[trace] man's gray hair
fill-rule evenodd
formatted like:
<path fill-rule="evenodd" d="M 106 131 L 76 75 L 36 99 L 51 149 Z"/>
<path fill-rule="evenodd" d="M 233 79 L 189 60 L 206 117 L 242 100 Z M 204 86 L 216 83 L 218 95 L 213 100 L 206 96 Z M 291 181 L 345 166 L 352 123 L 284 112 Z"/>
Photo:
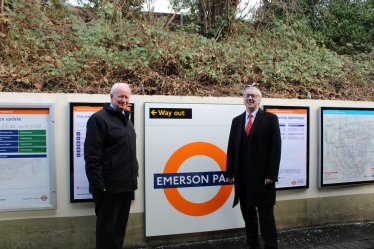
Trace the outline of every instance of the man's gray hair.
<path fill-rule="evenodd" d="M 112 94 L 116 93 L 118 86 L 121 86 L 119 85 L 127 87 L 129 89 L 129 93 L 131 94 L 131 90 L 129 85 L 127 83 L 123 83 L 119 82 L 117 83 L 115 83 L 112 87 L 110 93 L 111 94 Z"/>
<path fill-rule="evenodd" d="M 260 90 L 256 87 L 252 86 L 248 86 L 243 92 L 243 94 L 248 90 L 256 90 L 260 99 L 262 99 L 262 95 Z"/>

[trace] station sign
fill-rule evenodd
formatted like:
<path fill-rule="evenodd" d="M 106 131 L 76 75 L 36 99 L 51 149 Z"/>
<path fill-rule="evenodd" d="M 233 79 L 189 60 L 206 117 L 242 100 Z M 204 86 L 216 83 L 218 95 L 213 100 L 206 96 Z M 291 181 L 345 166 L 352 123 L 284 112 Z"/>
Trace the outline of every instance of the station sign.
<path fill-rule="evenodd" d="M 232 119 L 246 110 L 243 105 L 203 104 L 145 103 L 145 194 L 146 236 L 168 235 L 242 228 L 244 225 L 239 206 L 232 208 L 234 196 L 234 188 L 232 183 L 226 181 L 226 152 Z"/>
<path fill-rule="evenodd" d="M 190 108 L 150 108 L 149 111 L 149 118 L 152 119 L 158 119 L 162 118 L 169 119 L 192 119 L 192 109 Z"/>

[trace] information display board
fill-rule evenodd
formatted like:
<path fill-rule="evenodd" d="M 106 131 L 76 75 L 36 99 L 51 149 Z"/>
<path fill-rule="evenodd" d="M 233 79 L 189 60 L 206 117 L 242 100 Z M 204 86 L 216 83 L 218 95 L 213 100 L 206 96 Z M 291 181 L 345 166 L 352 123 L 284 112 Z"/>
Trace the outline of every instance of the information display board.
<path fill-rule="evenodd" d="M 279 106 L 264 105 L 263 109 L 268 112 L 274 113 L 278 116 L 282 142 L 282 146 L 281 159 L 278 180 L 276 184 L 277 189 L 282 190 L 290 189 L 307 188 L 309 187 L 309 107 Z"/>
<path fill-rule="evenodd" d="M 54 156 L 54 103 L 13 103 L 0 103 L 0 211 L 40 210 L 43 209 L 56 209 L 56 186 Z"/>
<path fill-rule="evenodd" d="M 102 109 L 104 104 L 105 103 L 76 103 L 70 102 L 70 119 L 69 117 L 70 124 L 70 172 L 70 202 L 91 202 L 93 201 L 91 193 L 89 193 L 89 186 L 87 178 L 85 171 L 84 148 L 84 143 L 86 136 L 86 125 L 89 118 L 92 114 Z M 134 104 L 130 103 L 129 102 L 128 109 L 131 113 L 130 118 L 134 125 Z"/>
<path fill-rule="evenodd" d="M 318 186 L 323 187 L 345 185 L 370 183 L 374 183 L 374 108 L 352 108 L 330 107 L 321 107 L 319 111 L 319 163 Z"/>
<path fill-rule="evenodd" d="M 244 105 L 203 104 L 146 103 L 145 103 L 145 206 L 146 236 L 168 235 L 240 228 L 244 227 L 244 225 L 239 206 L 232 208 L 234 193 L 232 184 L 227 182 L 225 177 L 226 163 L 226 152 L 232 119 L 245 111 Z"/>

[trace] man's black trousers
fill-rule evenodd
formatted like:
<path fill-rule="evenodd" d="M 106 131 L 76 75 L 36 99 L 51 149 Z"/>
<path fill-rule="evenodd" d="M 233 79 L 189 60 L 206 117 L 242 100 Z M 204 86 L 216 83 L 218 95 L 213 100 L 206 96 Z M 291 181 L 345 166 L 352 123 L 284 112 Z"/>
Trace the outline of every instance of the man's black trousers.
<path fill-rule="evenodd" d="M 98 194 L 93 194 L 93 198 L 95 203 L 95 211 L 97 219 L 96 222 L 96 249 L 122 249 L 126 230 L 127 223 L 129 215 L 130 207 L 133 196 L 133 192 L 113 193 L 109 193 L 103 192 Z"/>
<path fill-rule="evenodd" d="M 261 236 L 264 242 L 264 249 L 278 249 L 277 233 L 274 215 L 274 206 L 258 207 L 251 207 L 247 207 L 247 199 L 246 188 L 245 184 L 240 184 L 239 194 L 240 206 L 245 225 L 247 241 L 247 245 L 254 246 L 259 244 L 258 239 L 258 219 L 260 222 L 260 226 Z"/>

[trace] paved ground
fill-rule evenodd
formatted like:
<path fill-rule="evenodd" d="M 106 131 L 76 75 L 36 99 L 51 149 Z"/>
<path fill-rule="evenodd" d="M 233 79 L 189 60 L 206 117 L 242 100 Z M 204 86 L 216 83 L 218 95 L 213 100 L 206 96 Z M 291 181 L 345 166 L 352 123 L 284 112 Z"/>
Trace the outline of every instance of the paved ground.
<path fill-rule="evenodd" d="M 374 249 L 374 222 L 366 222 L 364 223 L 355 223 L 308 228 L 289 230 L 279 231 L 279 249 L 359 249 Z M 227 249 L 236 249 L 241 247 L 245 242 L 245 237 L 234 237 L 225 239 L 211 240 L 194 243 L 188 243 L 176 245 L 168 245 L 156 247 L 147 247 L 147 249 Z"/>

